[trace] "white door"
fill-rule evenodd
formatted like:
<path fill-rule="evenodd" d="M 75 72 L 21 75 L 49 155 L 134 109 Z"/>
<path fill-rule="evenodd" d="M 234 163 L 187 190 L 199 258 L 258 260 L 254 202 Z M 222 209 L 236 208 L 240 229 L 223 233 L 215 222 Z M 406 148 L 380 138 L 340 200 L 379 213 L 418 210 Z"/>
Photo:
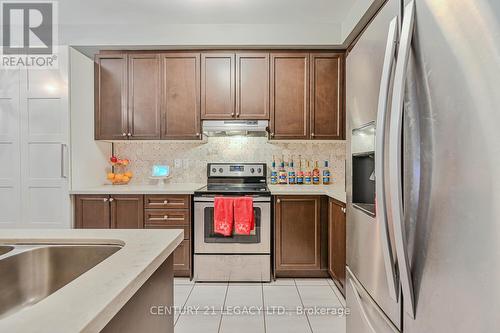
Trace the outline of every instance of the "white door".
<path fill-rule="evenodd" d="M 69 126 L 68 80 L 67 69 L 67 50 L 60 48 L 59 69 L 53 70 L 27 70 L 21 71 L 20 115 L 21 120 L 21 192 L 22 224 L 30 228 L 50 228 L 71 227 L 70 215 L 69 178 L 69 158 L 68 154 Z"/>
<path fill-rule="evenodd" d="M 19 104 L 20 74 L 20 70 L 6 70 L 2 69 L 0 72 L 0 227 L 15 227 L 20 220 L 20 214 L 21 210 L 20 205 L 21 200 L 20 195 L 20 144 L 19 121 Z"/>

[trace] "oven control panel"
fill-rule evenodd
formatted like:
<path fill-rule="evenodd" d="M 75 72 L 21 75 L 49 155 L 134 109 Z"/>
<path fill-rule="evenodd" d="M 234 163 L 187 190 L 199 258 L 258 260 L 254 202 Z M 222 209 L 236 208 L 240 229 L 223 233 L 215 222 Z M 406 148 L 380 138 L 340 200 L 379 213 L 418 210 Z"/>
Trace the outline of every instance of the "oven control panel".
<path fill-rule="evenodd" d="M 207 167 L 208 167 L 208 176 L 211 177 L 266 177 L 266 163 L 240 163 L 229 164 L 221 163 L 209 163 Z"/>

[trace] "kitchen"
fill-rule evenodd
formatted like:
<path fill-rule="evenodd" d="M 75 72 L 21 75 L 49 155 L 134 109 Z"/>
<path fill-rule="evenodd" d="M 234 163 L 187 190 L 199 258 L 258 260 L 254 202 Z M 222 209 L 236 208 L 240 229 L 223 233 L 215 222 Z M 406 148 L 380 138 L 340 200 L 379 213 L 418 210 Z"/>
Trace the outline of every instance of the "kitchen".
<path fill-rule="evenodd" d="M 198 0 L 144 3 L 100 1 L 85 4 L 72 0 L 37 4 L 3 2 L 4 57 L 19 57 L 18 66 L 2 61 L 0 91 L 0 249 L 0 331 L 33 332 L 311 332 L 367 333 L 410 332 L 496 332 L 500 324 L 493 310 L 499 306 L 497 228 L 500 179 L 493 170 L 499 158 L 498 113 L 492 110 L 500 101 L 493 87 L 498 86 L 499 22 L 500 6 L 492 1 L 373 0 L 261 1 Z M 24 53 L 37 54 L 35 43 L 46 45 L 52 60 L 32 69 L 20 61 Z M 25 20 L 51 20 L 51 39 L 30 21 L 24 33 L 11 24 L 25 11 Z"/>

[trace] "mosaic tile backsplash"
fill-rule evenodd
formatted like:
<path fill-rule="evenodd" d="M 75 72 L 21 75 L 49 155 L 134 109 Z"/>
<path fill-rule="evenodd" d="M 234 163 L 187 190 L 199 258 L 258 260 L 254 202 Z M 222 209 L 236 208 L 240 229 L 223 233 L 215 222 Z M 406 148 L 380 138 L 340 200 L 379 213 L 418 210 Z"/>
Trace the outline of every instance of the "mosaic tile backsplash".
<path fill-rule="evenodd" d="M 155 164 L 165 164 L 170 166 L 172 178 L 168 182 L 173 183 L 206 183 L 206 164 L 212 162 L 267 162 L 269 169 L 274 155 L 278 166 L 283 154 L 286 162 L 292 154 L 296 164 L 299 154 L 303 160 L 319 161 L 322 168 L 324 159 L 329 161 L 333 183 L 344 184 L 346 145 L 345 141 L 327 142 L 310 141 L 292 142 L 283 142 L 269 141 L 265 138 L 247 137 L 211 137 L 204 141 L 198 142 L 136 142 L 114 143 L 115 155 L 121 158 L 127 158 L 131 161 L 129 168 L 135 175 L 131 182 L 137 184 L 145 184 L 150 183 L 151 168 Z"/>

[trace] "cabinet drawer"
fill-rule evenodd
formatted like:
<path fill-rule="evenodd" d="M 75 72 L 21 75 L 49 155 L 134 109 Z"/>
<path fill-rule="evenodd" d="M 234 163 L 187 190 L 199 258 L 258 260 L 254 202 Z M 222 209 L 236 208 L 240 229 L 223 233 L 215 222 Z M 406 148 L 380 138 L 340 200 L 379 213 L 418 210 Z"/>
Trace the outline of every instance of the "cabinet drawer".
<path fill-rule="evenodd" d="M 188 209 L 190 203 L 189 196 L 179 195 L 180 196 L 166 195 L 145 195 L 145 208 L 154 209 L 163 208 Z"/>
<path fill-rule="evenodd" d="M 145 209 L 145 224 L 166 225 L 190 225 L 190 221 L 189 210 L 160 209 Z"/>
<path fill-rule="evenodd" d="M 186 225 L 164 225 L 157 223 L 146 223 L 145 226 L 146 229 L 183 229 L 184 233 L 184 239 L 189 241 L 190 237 L 190 227 Z"/>

